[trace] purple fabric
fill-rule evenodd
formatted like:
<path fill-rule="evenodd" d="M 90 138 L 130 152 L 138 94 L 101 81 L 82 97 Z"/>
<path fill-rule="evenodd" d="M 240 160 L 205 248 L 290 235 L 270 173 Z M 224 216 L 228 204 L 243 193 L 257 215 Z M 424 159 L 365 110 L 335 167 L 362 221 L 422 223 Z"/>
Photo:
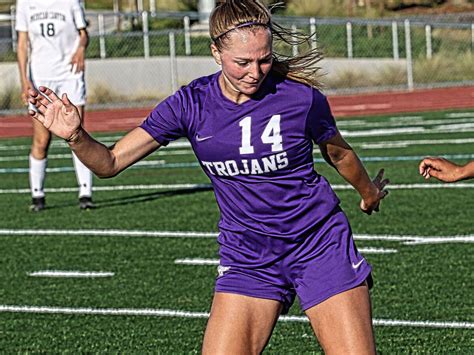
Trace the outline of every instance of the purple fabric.
<path fill-rule="evenodd" d="M 262 267 L 276 261 L 285 251 L 287 246 L 299 241 L 329 216 L 340 202 L 325 178 L 316 173 L 313 162 L 313 141 L 320 143 L 334 136 L 338 132 L 326 98 L 318 90 L 271 74 L 267 77 L 255 97 L 239 105 L 224 97 L 218 83 L 219 72 L 208 77 L 199 78 L 159 104 L 150 114 L 141 126 L 163 146 L 180 137 L 187 137 L 204 171 L 211 180 L 221 214 L 218 242 L 225 247 L 225 255 L 234 254 L 235 265 L 247 267 Z M 270 124 L 271 119 L 275 120 L 279 116 L 279 124 Z M 249 139 L 248 144 L 243 143 L 245 136 Z M 247 151 L 250 145 L 253 152 Z"/>
<path fill-rule="evenodd" d="M 287 313 L 297 294 L 301 308 L 305 310 L 318 304 L 332 296 L 358 286 L 368 278 L 372 268 L 357 250 L 352 237 L 352 233 L 345 215 L 338 206 L 331 215 L 299 242 L 282 244 L 274 243 L 273 250 L 283 249 L 279 258 L 272 263 L 258 267 L 239 266 L 239 262 L 234 260 L 235 254 L 225 246 L 221 246 L 220 274 L 217 279 L 215 290 L 219 292 L 234 293 L 253 297 L 277 300 L 283 304 L 283 313 Z"/>

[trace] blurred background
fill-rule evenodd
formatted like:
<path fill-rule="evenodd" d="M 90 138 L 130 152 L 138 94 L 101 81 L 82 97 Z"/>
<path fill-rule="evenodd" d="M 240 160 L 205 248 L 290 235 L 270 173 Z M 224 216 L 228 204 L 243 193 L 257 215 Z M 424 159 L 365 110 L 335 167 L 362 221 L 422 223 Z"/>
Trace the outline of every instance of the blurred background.
<path fill-rule="evenodd" d="M 294 30 L 314 34 L 310 42 L 299 46 L 276 48 L 284 55 L 301 53 L 310 48 L 318 47 L 325 59 L 321 62 L 321 79 L 324 93 L 332 95 L 441 87 L 474 85 L 474 0 L 287 0 L 278 2 L 273 10 L 276 22 Z M 219 69 L 210 56 L 207 18 L 215 4 L 215 0 L 96 0 L 83 2 L 89 24 L 90 43 L 87 54 L 88 60 L 86 74 L 89 108 L 118 107 L 148 107 L 198 76 L 211 74 Z M 0 0 L 0 114 L 19 113 L 22 109 L 19 94 L 18 71 L 16 67 L 16 35 L 14 31 L 15 1 Z M 275 1 L 265 1 L 269 5 L 275 5 Z"/>

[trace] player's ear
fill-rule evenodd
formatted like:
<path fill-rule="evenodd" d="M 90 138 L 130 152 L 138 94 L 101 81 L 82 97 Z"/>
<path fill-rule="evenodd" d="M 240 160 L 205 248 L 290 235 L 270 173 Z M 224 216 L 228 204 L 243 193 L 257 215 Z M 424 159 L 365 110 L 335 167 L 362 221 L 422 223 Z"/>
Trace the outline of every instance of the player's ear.
<path fill-rule="evenodd" d="M 215 62 L 219 65 L 221 65 L 222 61 L 221 60 L 221 54 L 217 47 L 213 42 L 210 47 L 212 55 L 214 58 Z"/>

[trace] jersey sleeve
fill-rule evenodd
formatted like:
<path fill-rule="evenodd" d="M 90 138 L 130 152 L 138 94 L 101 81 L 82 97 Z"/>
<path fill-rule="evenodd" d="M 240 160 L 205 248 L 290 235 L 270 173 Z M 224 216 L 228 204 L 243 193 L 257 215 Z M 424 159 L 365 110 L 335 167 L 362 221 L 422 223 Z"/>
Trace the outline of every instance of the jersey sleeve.
<path fill-rule="evenodd" d="M 307 129 L 313 141 L 319 144 L 333 137 L 337 132 L 336 124 L 326 97 L 322 93 L 315 89 L 313 89 L 313 93 L 312 104 L 308 114 L 307 123 Z"/>
<path fill-rule="evenodd" d="M 140 126 L 143 129 L 147 132 L 161 145 L 167 145 L 169 142 L 186 136 L 186 129 L 183 123 L 185 109 L 184 96 L 180 90 L 173 95 L 169 97 L 156 106 Z"/>
<path fill-rule="evenodd" d="M 16 4 L 16 9 L 15 26 L 15 30 L 21 32 L 28 32 L 28 21 L 27 6 L 27 2 L 23 0 L 18 0 Z"/>
<path fill-rule="evenodd" d="M 73 0 L 72 11 L 74 21 L 76 28 L 76 29 L 81 30 L 79 29 L 84 29 L 88 26 L 87 22 L 82 4 L 77 0 Z"/>

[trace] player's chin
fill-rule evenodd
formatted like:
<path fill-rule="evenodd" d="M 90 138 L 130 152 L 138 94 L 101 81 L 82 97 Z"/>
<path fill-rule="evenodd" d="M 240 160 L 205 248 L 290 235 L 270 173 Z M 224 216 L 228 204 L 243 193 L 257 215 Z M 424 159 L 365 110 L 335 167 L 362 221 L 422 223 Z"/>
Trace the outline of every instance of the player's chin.
<path fill-rule="evenodd" d="M 241 86 L 240 91 L 245 94 L 248 95 L 252 95 L 256 93 L 260 87 L 260 83 L 258 84 L 246 84 Z"/>

